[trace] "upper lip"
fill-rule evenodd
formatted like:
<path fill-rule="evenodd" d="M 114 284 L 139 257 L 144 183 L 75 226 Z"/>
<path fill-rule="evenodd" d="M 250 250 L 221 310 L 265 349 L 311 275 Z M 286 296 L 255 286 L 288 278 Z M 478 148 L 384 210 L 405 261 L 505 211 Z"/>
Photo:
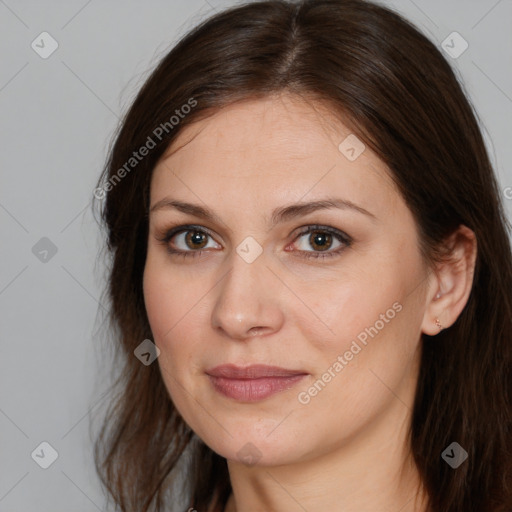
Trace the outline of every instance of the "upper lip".
<path fill-rule="evenodd" d="M 308 373 L 301 370 L 287 369 L 281 367 L 258 364 L 244 367 L 240 367 L 233 364 L 225 364 L 206 370 L 206 374 L 215 377 L 219 377 L 235 379 L 254 379 L 268 377 L 288 377 L 296 375 L 304 375 Z"/>

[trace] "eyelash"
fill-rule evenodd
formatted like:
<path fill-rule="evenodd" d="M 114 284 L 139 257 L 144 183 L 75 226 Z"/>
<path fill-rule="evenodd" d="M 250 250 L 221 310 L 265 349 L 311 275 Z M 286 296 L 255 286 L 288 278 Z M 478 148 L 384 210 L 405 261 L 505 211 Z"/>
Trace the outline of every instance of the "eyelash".
<path fill-rule="evenodd" d="M 331 227 L 316 224 L 310 225 L 300 231 L 294 241 L 309 233 L 317 231 L 321 233 L 326 233 L 331 235 L 345 245 L 333 251 L 297 251 L 304 254 L 300 257 L 319 259 L 323 259 L 337 256 L 352 244 L 352 239 L 343 232 Z M 177 256 L 185 258 L 193 258 L 201 255 L 208 250 L 191 250 L 185 251 L 172 249 L 168 244 L 174 236 L 184 232 L 195 231 L 213 238 L 212 234 L 203 227 L 195 225 L 181 225 L 168 230 L 162 237 L 156 237 L 159 242 L 166 246 L 168 253 Z"/>

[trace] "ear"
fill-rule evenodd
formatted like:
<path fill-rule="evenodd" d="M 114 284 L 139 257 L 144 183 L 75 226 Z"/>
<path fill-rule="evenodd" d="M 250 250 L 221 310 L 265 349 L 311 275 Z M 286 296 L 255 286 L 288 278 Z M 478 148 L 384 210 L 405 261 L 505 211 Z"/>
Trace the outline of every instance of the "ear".
<path fill-rule="evenodd" d="M 464 308 L 467 302 L 472 288 L 477 252 L 477 243 L 475 233 L 464 225 L 460 225 L 458 229 L 447 239 L 446 244 L 450 252 L 449 260 L 439 264 L 434 273 L 428 291 L 426 308 L 422 324 L 422 332 L 428 335 L 434 336 L 442 330 L 453 325 Z M 440 326 L 436 324 L 436 319 L 439 319 Z"/>

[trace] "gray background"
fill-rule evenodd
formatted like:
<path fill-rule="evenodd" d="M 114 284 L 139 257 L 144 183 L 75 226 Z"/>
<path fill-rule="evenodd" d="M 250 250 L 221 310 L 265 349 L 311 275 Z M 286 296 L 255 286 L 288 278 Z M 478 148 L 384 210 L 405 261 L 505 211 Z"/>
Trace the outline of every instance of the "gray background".
<path fill-rule="evenodd" d="M 98 258 L 101 237 L 91 212 L 92 193 L 117 122 L 152 67 L 179 36 L 213 12 L 236 3 L 218 0 L 88 1 L 0 0 L 0 144 L 0 224 L 2 232 L 0 276 L 0 461 L 0 512 L 64 512 L 106 510 L 105 501 L 93 466 L 89 422 L 92 415 L 103 409 L 110 358 L 97 331 L 99 303 L 104 283 L 104 266 Z M 511 141 L 512 98 L 512 0 L 399 0 L 383 2 L 402 12 L 440 46 L 453 31 L 458 31 L 470 46 L 456 59 L 449 57 L 479 115 L 501 187 L 509 218 L 512 212 L 512 146 Z M 58 452 L 58 457 L 48 469 L 42 469 L 30 455 L 45 440 Z M 58 42 L 58 49 L 45 60 L 30 45 L 45 30 Z M 38 242 L 46 236 L 58 251 L 54 254 L 41 252 L 49 241 Z"/>

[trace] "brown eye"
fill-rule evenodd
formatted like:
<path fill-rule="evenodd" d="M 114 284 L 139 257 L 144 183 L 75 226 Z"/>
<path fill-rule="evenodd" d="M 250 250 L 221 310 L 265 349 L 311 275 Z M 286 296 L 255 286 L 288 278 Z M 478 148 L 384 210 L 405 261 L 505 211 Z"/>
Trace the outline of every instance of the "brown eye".
<path fill-rule="evenodd" d="M 295 240 L 294 244 L 297 250 L 295 252 L 306 258 L 322 258 L 338 256 L 346 249 L 351 246 L 353 239 L 338 229 L 327 226 L 316 225 L 312 225 L 304 229 Z"/>
<path fill-rule="evenodd" d="M 320 231 L 314 231 L 310 233 L 309 242 L 310 246 L 315 249 L 320 251 L 324 251 L 330 248 L 332 244 L 332 235 L 328 233 Z"/>
<path fill-rule="evenodd" d="M 330 229 L 325 228 L 325 229 L 310 227 L 299 235 L 296 243 L 299 250 L 307 252 L 323 252 L 331 249 L 335 250 L 349 244 L 349 239 L 340 233 L 334 232 L 331 233 Z"/>
<path fill-rule="evenodd" d="M 212 249 L 220 249 L 222 248 L 207 231 L 193 226 L 179 226 L 168 231 L 159 241 L 166 245 L 169 253 L 174 254 L 196 256 L 194 255 L 202 254 L 203 250 Z"/>
<path fill-rule="evenodd" d="M 186 231 L 185 242 L 189 248 L 194 249 L 201 249 L 205 247 L 207 243 L 208 238 L 208 234 L 198 231 Z"/>

